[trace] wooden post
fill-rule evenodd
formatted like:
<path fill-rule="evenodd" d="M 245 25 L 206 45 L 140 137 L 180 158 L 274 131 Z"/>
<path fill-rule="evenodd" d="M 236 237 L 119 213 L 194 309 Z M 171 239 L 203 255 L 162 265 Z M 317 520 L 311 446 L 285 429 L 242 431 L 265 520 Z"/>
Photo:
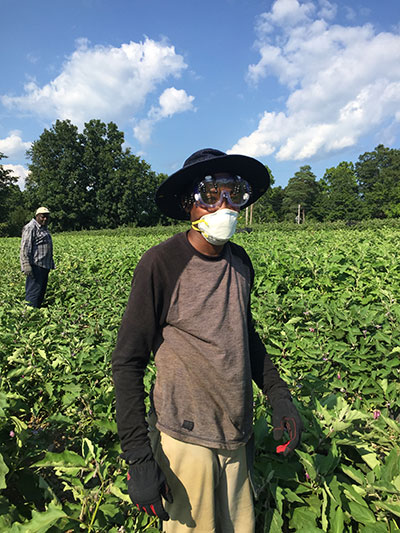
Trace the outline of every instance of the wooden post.
<path fill-rule="evenodd" d="M 300 224 L 301 207 L 301 206 L 302 205 L 298 204 L 298 212 L 297 219 L 297 223 Z"/>
<path fill-rule="evenodd" d="M 245 212 L 245 224 L 247 227 L 248 223 L 248 207 L 246 207 Z"/>
<path fill-rule="evenodd" d="M 250 209 L 250 218 L 249 223 L 250 227 L 252 225 L 253 213 L 253 205 L 255 204 L 251 204 Z"/>

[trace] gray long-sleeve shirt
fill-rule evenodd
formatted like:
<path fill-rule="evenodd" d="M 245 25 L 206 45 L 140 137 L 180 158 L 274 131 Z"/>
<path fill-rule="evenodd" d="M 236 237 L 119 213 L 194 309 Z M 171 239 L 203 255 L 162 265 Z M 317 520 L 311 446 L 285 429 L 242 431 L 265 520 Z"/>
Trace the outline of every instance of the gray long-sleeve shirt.
<path fill-rule="evenodd" d="M 147 431 L 145 420 L 143 375 L 152 351 L 155 358 L 157 374 L 154 390 L 154 405 L 160 430 L 179 440 L 216 448 L 234 449 L 246 443 L 252 433 L 252 378 L 270 396 L 275 394 L 289 396 L 287 386 L 280 378 L 253 327 L 250 309 L 250 294 L 254 272 L 250 261 L 244 249 L 232 243 L 226 244 L 220 257 L 210 257 L 200 254 L 188 242 L 186 233 L 180 233 L 146 252 L 135 270 L 131 293 L 118 336 L 117 345 L 113 353 L 113 373 L 117 402 L 117 422 L 123 452 L 147 444 Z"/>
<path fill-rule="evenodd" d="M 23 227 L 20 251 L 20 257 L 21 269 L 23 272 L 26 266 L 35 265 L 48 269 L 54 269 L 53 250 L 52 239 L 49 231 L 46 226 L 41 226 L 34 218 Z"/>

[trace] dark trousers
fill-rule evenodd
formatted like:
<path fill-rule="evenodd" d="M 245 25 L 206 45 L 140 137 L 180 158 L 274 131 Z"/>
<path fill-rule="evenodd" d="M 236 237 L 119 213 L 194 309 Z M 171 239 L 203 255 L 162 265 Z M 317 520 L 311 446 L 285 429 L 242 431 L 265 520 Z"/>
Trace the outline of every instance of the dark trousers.
<path fill-rule="evenodd" d="M 49 269 L 43 268 L 36 265 L 32 265 L 32 274 L 26 277 L 26 287 L 25 285 L 26 294 L 25 298 L 29 305 L 36 308 L 40 308 L 44 298 L 48 281 Z"/>

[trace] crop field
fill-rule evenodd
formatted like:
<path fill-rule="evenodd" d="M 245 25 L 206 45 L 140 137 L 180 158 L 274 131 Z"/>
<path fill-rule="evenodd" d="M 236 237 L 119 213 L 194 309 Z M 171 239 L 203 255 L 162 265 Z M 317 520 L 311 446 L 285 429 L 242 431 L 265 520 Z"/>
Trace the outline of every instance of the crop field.
<path fill-rule="evenodd" d="M 400 528 L 400 225 L 373 224 L 359 227 L 316 226 L 303 229 L 256 228 L 252 233 L 237 233 L 233 240 L 247 248 L 257 275 L 252 297 L 253 316 L 258 330 L 274 362 L 289 385 L 305 425 L 301 447 L 287 459 L 277 456 L 271 430 L 269 407 L 258 389 L 254 388 L 256 456 L 255 467 L 257 532 L 392 533 Z M 36 311 L 24 305 L 24 280 L 19 268 L 19 238 L 0 238 L 0 531 L 14 533 L 73 532 L 86 531 L 110 533 L 159 532 L 158 521 L 134 510 L 126 491 L 126 468 L 121 459 L 114 414 L 114 397 L 110 361 L 135 266 L 144 251 L 173 234 L 174 228 L 157 228 L 53 235 L 57 269 L 51 272 L 45 307 Z M 147 387 L 155 372 L 152 366 L 146 376 Z"/>

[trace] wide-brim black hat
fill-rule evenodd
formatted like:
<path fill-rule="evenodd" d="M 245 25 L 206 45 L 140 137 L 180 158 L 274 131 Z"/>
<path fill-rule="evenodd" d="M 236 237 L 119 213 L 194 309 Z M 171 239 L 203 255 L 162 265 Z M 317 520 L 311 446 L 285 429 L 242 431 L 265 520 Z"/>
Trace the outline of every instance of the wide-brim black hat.
<path fill-rule="evenodd" d="M 182 198 L 185 193 L 192 192 L 193 185 L 205 176 L 220 172 L 227 172 L 245 179 L 251 186 L 252 193 L 249 200 L 243 208 L 252 204 L 266 192 L 270 183 L 270 178 L 268 170 L 262 163 L 255 159 L 247 156 L 234 154 L 228 155 L 221 151 L 210 148 L 206 148 L 198 151 L 191 155 L 184 163 L 183 167 L 168 177 L 158 188 L 155 199 L 157 205 L 163 214 L 174 219 L 183 220 L 189 219 L 189 214 L 182 206 Z"/>

